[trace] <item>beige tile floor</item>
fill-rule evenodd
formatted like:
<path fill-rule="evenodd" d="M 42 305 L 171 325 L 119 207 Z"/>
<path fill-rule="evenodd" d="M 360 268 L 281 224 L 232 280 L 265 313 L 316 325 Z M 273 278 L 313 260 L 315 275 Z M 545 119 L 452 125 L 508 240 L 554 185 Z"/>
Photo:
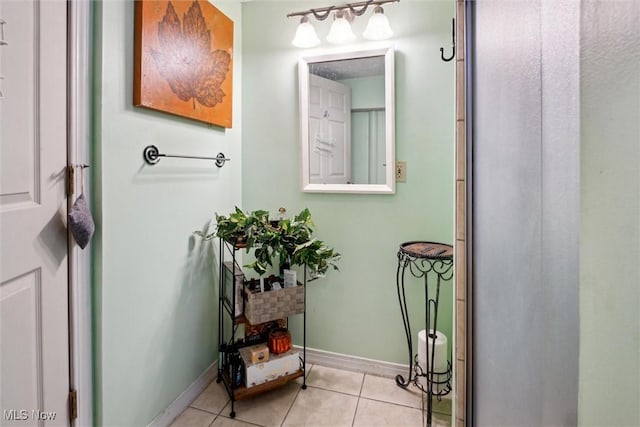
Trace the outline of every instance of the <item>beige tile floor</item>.
<path fill-rule="evenodd" d="M 208 387 L 173 423 L 172 427 L 262 427 L 322 426 L 371 427 L 375 426 L 396 427 L 426 426 L 426 400 L 420 391 L 412 386 L 406 390 L 399 388 L 393 379 L 314 365 L 307 367 L 307 390 L 301 390 L 301 378 L 282 387 L 253 398 L 235 402 L 236 419 L 229 418 L 231 407 L 229 399 L 223 385 L 213 381 Z M 444 399 L 439 402 L 434 399 L 434 412 L 431 425 L 440 427 L 451 425 L 451 399 Z"/>

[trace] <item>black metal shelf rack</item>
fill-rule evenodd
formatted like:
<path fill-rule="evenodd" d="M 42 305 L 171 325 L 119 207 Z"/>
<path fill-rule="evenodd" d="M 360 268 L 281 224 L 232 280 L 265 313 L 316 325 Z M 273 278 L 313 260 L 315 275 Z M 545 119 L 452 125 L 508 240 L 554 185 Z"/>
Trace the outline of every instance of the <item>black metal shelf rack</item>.
<path fill-rule="evenodd" d="M 218 362 L 217 383 L 223 383 L 231 401 L 231 408 L 230 417 L 235 419 L 235 401 L 255 396 L 282 386 L 302 376 L 302 389 L 306 389 L 306 288 L 307 284 L 306 267 L 304 269 L 304 282 L 303 338 L 302 355 L 300 362 L 300 367 L 298 371 L 252 387 L 247 387 L 242 384 L 241 377 L 242 364 L 239 352 L 240 348 L 254 344 L 238 336 L 238 327 L 243 324 L 250 324 L 244 315 L 245 309 L 245 299 L 241 298 L 239 304 L 240 314 L 236 314 L 237 295 L 243 295 L 243 291 L 238 294 L 238 282 L 236 277 L 243 272 L 236 259 L 237 252 L 247 247 L 242 243 L 219 239 L 219 249 L 218 330 Z M 225 256 L 231 256 L 230 269 L 225 265 Z M 245 287 L 247 283 L 242 274 L 243 280 L 240 286 Z M 225 272 L 230 273 L 230 279 L 225 278 Z M 225 325 L 230 329 L 225 332 Z"/>

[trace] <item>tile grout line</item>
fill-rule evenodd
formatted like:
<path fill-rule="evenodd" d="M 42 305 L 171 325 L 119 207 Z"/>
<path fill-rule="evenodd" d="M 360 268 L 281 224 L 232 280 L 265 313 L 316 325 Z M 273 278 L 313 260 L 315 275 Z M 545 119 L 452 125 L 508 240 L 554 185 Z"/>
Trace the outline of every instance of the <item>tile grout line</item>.
<path fill-rule="evenodd" d="M 347 396 L 355 397 L 359 398 L 358 394 L 354 394 L 342 391 L 321 387 L 320 386 L 307 384 L 307 388 L 312 388 L 316 389 L 330 392 L 340 394 Z"/>
<path fill-rule="evenodd" d="M 190 405 L 190 406 L 185 409 L 185 411 L 188 409 L 193 409 L 198 411 L 205 412 L 209 414 L 217 416 L 218 415 L 220 414 L 216 413 L 215 413 L 208 410 L 195 407 Z M 225 405 L 226 407 L 226 404 Z"/>
<path fill-rule="evenodd" d="M 183 412 L 183 413 L 188 409 L 192 409 L 197 411 L 206 413 L 212 415 L 216 416 L 219 415 L 210 411 L 194 407 L 190 406 L 188 407 Z M 181 412 L 180 416 L 182 414 Z M 215 420 L 215 417 L 214 418 Z"/>
<path fill-rule="evenodd" d="M 358 397 L 356 404 L 356 406 L 353 417 L 351 426 L 354 427 L 356 418 L 358 411 L 360 401 L 362 397 L 362 393 L 364 386 L 365 379 L 367 375 L 368 374 L 364 373 L 362 379 L 360 389 L 357 397 Z"/>
<path fill-rule="evenodd" d="M 281 427 L 283 426 L 286 420 L 299 396 L 301 391 L 303 390 L 301 385 L 298 389 L 298 390 L 282 421 L 280 424 Z M 307 373 L 306 366 L 306 361 L 305 364 L 305 370 L 303 380 L 303 384 L 307 386 L 306 387 L 308 390 L 309 386 L 307 383 L 308 378 L 313 368 L 312 364 Z"/>
<path fill-rule="evenodd" d="M 410 409 L 415 409 L 420 411 L 424 410 L 422 408 L 424 407 L 424 403 L 421 404 L 421 407 L 412 406 L 407 404 L 403 404 L 394 402 L 391 402 L 387 400 L 382 400 L 374 398 L 368 397 L 361 397 L 358 399 L 363 399 L 397 406 Z M 451 416 L 451 414 L 443 413 L 444 412 L 431 411 L 434 413 L 438 413 L 436 414 L 447 416 Z"/>
<path fill-rule="evenodd" d="M 302 390 L 302 387 L 299 387 L 294 398 L 288 408 L 287 411 L 280 424 L 281 427 L 283 426 L 294 405 L 297 400 L 299 395 Z"/>
<path fill-rule="evenodd" d="M 218 415 L 211 412 L 190 406 L 189 406 L 182 412 L 171 422 L 170 426 L 172 426 L 180 416 L 182 416 L 186 411 L 190 409 L 210 415 L 214 415 L 214 417 L 207 427 L 211 427 L 215 421 L 218 417 Z"/>
<path fill-rule="evenodd" d="M 208 427 L 212 427 L 215 422 L 219 417 L 221 415 L 217 414 L 208 426 Z"/>
<path fill-rule="evenodd" d="M 266 427 L 266 426 L 248 421 L 243 420 L 235 418 L 231 418 L 223 415 L 218 415 L 220 416 L 216 417 L 216 421 L 219 418 L 223 418 L 228 420 L 232 420 L 234 422 L 240 422 L 251 426 L 260 427 Z"/>
<path fill-rule="evenodd" d="M 356 403 L 356 407 L 354 412 L 352 421 L 351 426 L 352 427 L 356 426 L 355 425 L 355 421 L 357 414 L 360 401 L 360 397 L 358 397 L 358 399 Z"/>

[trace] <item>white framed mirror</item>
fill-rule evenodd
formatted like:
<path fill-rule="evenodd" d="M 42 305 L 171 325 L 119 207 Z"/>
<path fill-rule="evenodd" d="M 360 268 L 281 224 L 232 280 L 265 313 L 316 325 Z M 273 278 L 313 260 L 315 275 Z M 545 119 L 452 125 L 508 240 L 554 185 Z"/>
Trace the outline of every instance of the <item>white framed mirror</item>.
<path fill-rule="evenodd" d="M 301 175 L 302 191 L 307 192 L 395 194 L 394 91 L 394 48 L 390 45 L 371 49 L 343 50 L 331 53 L 305 56 L 300 58 L 298 68 L 299 78 L 301 145 Z"/>

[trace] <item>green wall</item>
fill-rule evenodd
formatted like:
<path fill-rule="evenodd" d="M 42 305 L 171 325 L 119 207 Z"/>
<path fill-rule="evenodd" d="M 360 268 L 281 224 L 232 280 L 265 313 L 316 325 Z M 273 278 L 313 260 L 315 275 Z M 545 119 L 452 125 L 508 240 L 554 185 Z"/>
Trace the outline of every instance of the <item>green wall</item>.
<path fill-rule="evenodd" d="M 587 426 L 640 426 L 640 317 L 638 308 L 640 301 L 640 38 L 640 3 L 630 0 L 617 2 L 599 1 L 582 2 L 580 75 L 581 83 L 581 158 L 580 291 L 580 364 L 578 414 L 579 425 Z"/>
<path fill-rule="evenodd" d="M 369 77 L 365 77 L 340 80 L 338 81 L 352 88 L 352 96 L 351 100 L 352 104 L 352 109 L 361 108 L 377 108 L 385 106 L 384 91 L 384 76 L 373 76 Z"/>
<path fill-rule="evenodd" d="M 224 212 L 240 203 L 241 175 L 241 73 L 242 69 L 241 46 L 240 4 L 234 1 L 216 2 L 216 6 L 235 21 L 235 35 L 233 128 L 225 130 L 185 119 L 132 106 L 134 1 L 110 0 L 96 3 L 95 20 L 94 88 L 95 102 L 94 122 L 95 182 L 94 194 L 97 231 L 93 245 L 94 253 L 95 425 L 139 426 L 148 424 L 213 363 L 216 357 L 217 314 L 214 259 L 211 247 L 192 238 L 191 232 L 206 226 L 215 211 Z M 210 156 L 223 152 L 233 160 L 220 169 L 202 161 L 175 159 L 165 159 L 151 168 L 142 161 L 142 149 L 149 144 L 156 144 L 162 152 Z"/>
<path fill-rule="evenodd" d="M 330 272 L 327 277 L 310 284 L 308 291 L 307 326 L 307 345 L 312 348 L 392 362 L 408 364 L 408 357 L 396 292 L 396 254 L 400 243 L 412 240 L 428 240 L 453 243 L 454 190 L 454 63 L 441 62 L 439 48 L 450 44 L 454 3 L 450 1 L 406 1 L 384 6 L 395 33 L 393 40 L 396 51 L 396 159 L 408 161 L 407 183 L 398 183 L 396 195 L 308 194 L 300 191 L 300 157 L 297 68 L 298 58 L 311 52 L 295 48 L 290 44 L 299 20 L 286 18 L 287 13 L 327 4 L 307 1 L 245 2 L 242 8 L 243 38 L 243 113 L 242 206 L 245 210 L 264 209 L 274 212 L 282 205 L 293 214 L 305 207 L 310 209 L 317 226 L 317 235 L 343 254 L 339 272 Z M 415 336 L 423 326 L 423 283 L 414 279 L 408 283 L 408 295 Z M 452 282 L 444 285 L 439 323 L 452 342 Z M 330 24 L 328 20 L 322 23 L 312 21 L 320 38 L 326 37 Z M 291 321 L 295 337 L 300 337 L 301 319 Z M 364 30 L 366 19 L 355 20 L 354 29 L 357 34 Z M 329 46 L 326 42 L 313 51 L 325 51 Z"/>

